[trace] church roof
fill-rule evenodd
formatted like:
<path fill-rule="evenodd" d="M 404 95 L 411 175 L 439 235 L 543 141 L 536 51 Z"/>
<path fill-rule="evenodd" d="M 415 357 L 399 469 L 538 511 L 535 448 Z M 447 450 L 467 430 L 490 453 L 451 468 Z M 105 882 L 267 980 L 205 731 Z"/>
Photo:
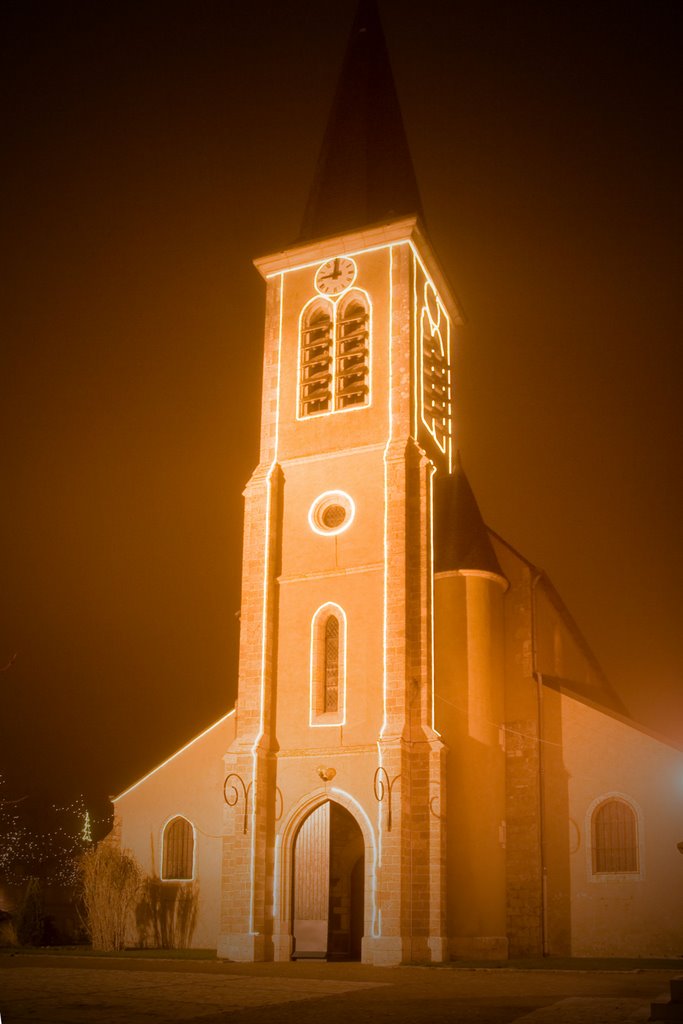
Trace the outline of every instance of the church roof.
<path fill-rule="evenodd" d="M 504 565 L 508 557 L 526 567 L 532 580 L 531 590 L 533 596 L 537 583 L 539 589 L 564 626 L 582 660 L 582 668 L 578 672 L 575 660 L 573 676 L 560 676 L 553 674 L 556 670 L 552 661 L 550 673 L 544 669 L 542 652 L 536 652 L 541 662 L 538 666 L 538 678 L 547 686 L 620 719 L 644 732 L 653 733 L 630 716 L 620 697 L 607 678 L 601 666 L 576 622 L 545 571 L 541 569 L 523 555 L 507 541 L 490 528 L 488 532 L 493 545 Z"/>
<path fill-rule="evenodd" d="M 461 570 L 487 572 L 505 578 L 492 545 L 488 530 L 483 520 L 473 492 L 465 474 L 458 454 L 452 475 L 435 477 L 434 490 L 434 572 Z"/>
<path fill-rule="evenodd" d="M 381 221 L 413 214 L 421 215 L 421 202 L 378 12 L 374 0 L 361 0 L 354 21 L 303 220 L 300 241 L 344 233 Z"/>

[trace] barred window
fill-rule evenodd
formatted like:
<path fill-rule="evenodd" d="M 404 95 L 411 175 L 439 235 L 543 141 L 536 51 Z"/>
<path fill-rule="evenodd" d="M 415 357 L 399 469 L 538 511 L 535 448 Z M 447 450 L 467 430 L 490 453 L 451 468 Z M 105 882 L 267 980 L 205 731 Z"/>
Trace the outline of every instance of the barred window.
<path fill-rule="evenodd" d="M 368 314 L 364 302 L 354 295 L 340 308 L 336 334 L 336 384 L 335 407 L 340 409 L 365 404 L 369 390 L 367 385 L 368 367 Z"/>
<path fill-rule="evenodd" d="M 448 368 L 442 335 L 439 329 L 431 326 L 426 309 L 422 316 L 423 400 L 424 419 L 440 447 L 444 450 L 449 431 L 449 395 Z"/>
<path fill-rule="evenodd" d="M 594 873 L 635 873 L 639 871 L 638 852 L 637 820 L 633 809 L 624 799 L 610 798 L 599 805 L 595 810 L 592 817 L 592 861 Z"/>
<path fill-rule="evenodd" d="M 304 313 L 301 323 L 299 399 L 299 415 L 303 417 L 366 405 L 369 400 L 369 315 L 365 300 L 358 292 L 352 292 L 335 306 L 332 302 L 323 299 L 315 301 Z"/>
<path fill-rule="evenodd" d="M 165 826 L 162 839 L 163 848 L 162 867 L 162 880 L 191 880 L 193 876 L 194 844 L 194 835 L 192 826 L 186 818 L 179 816 L 169 821 Z"/>
<path fill-rule="evenodd" d="M 332 354 L 331 322 L 330 309 L 317 304 L 303 318 L 301 333 L 300 396 L 300 411 L 304 416 L 327 411 L 331 408 Z"/>
<path fill-rule="evenodd" d="M 339 684 L 339 638 L 340 634 L 338 618 L 331 614 L 327 619 L 325 624 L 324 647 L 324 679 L 323 712 L 338 712 Z"/>

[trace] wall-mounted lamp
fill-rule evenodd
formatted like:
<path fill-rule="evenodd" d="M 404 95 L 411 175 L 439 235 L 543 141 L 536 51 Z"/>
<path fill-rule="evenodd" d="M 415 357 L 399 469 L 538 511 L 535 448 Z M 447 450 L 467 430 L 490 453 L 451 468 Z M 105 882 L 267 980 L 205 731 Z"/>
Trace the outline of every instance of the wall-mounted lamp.
<path fill-rule="evenodd" d="M 373 789 L 376 800 L 381 804 L 387 797 L 388 810 L 386 824 L 387 831 L 390 832 L 392 828 L 392 790 L 395 783 L 401 777 L 398 773 L 391 781 L 385 768 L 381 766 L 376 769 L 373 781 Z"/>
<path fill-rule="evenodd" d="M 225 803 L 230 807 L 234 807 L 238 802 L 240 794 L 238 787 L 240 787 L 244 804 L 243 823 L 242 833 L 247 834 L 248 824 L 248 815 L 249 797 L 252 786 L 251 780 L 246 786 L 240 775 L 236 773 L 229 773 L 225 780 L 223 789 Z"/>

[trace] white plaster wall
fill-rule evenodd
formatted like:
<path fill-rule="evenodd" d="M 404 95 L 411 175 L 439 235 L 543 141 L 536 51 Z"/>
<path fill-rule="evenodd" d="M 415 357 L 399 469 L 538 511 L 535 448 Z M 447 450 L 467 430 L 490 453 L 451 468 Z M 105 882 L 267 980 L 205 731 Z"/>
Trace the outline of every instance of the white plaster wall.
<path fill-rule="evenodd" d="M 235 717 L 231 712 L 193 740 L 167 761 L 115 799 L 115 808 L 121 822 L 121 848 L 132 852 L 146 873 L 159 876 L 161 872 L 161 836 L 164 825 L 172 816 L 183 815 L 193 824 L 195 832 L 195 878 L 199 888 L 199 898 L 197 922 L 192 941 L 194 948 L 216 948 L 219 930 L 220 908 L 223 807 L 224 755 L 235 736 Z"/>
<path fill-rule="evenodd" d="M 641 731 L 564 695 L 562 709 L 565 765 L 568 773 L 570 826 L 569 830 L 572 901 L 571 918 L 572 951 L 573 955 L 683 956 L 683 859 L 676 846 L 683 838 L 683 753 Z M 591 860 L 590 809 L 600 798 L 616 794 L 631 800 L 639 814 L 640 870 L 638 876 L 593 876 Z"/>

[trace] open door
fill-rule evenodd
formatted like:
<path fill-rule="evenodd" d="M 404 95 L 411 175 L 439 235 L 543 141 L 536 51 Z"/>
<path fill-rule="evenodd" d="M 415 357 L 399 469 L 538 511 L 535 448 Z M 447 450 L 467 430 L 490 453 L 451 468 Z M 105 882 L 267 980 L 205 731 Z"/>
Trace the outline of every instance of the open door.
<path fill-rule="evenodd" d="M 360 959 L 364 922 L 364 842 L 362 832 L 352 815 L 338 804 L 327 802 L 319 807 L 306 818 L 297 834 L 294 847 L 293 914 L 294 958 Z"/>
<path fill-rule="evenodd" d="M 298 958 L 323 958 L 327 957 L 329 900 L 330 809 L 328 801 L 315 809 L 304 821 L 296 836 L 294 852 L 294 889 L 293 926 L 294 946 L 293 957 Z"/>

